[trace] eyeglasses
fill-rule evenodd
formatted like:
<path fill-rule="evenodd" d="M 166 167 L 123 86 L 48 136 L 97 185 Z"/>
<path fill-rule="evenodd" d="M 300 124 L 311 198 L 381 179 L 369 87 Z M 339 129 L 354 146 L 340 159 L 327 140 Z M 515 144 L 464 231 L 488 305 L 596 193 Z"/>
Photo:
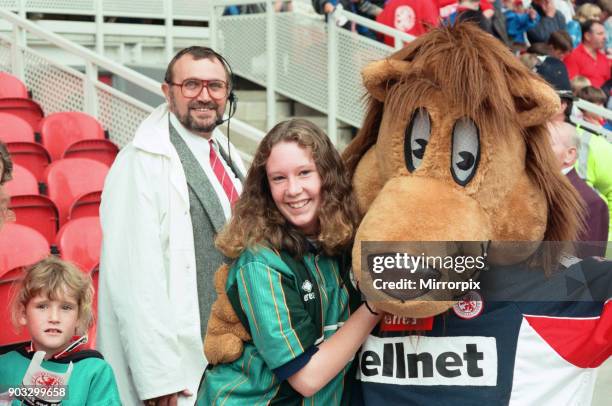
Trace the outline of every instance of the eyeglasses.
<path fill-rule="evenodd" d="M 169 85 L 180 86 L 182 95 L 187 98 L 194 98 L 199 96 L 204 88 L 206 88 L 211 98 L 221 99 L 227 96 L 228 92 L 228 86 L 226 82 L 221 80 L 204 80 L 193 78 L 189 78 L 180 83 L 175 83 L 169 82 Z"/>

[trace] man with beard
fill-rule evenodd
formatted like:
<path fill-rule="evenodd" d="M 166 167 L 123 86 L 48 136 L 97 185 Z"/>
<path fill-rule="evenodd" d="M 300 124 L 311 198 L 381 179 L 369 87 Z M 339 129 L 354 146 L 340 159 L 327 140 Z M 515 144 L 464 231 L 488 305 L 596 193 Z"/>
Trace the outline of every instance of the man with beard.
<path fill-rule="evenodd" d="M 223 57 L 209 48 L 195 46 L 180 51 L 169 64 L 162 87 L 167 103 L 160 106 L 140 125 L 133 139 L 119 154 L 106 179 L 100 211 L 103 239 L 100 269 L 98 339 L 99 348 L 113 368 L 116 375 L 123 405 L 192 405 L 207 362 L 203 353 L 203 339 L 211 306 L 215 298 L 213 276 L 224 257 L 215 249 L 214 238 L 231 214 L 231 208 L 241 191 L 244 167 L 236 150 L 216 127 L 223 122 L 223 114 L 229 101 L 231 113 L 233 103 L 231 70 Z"/>

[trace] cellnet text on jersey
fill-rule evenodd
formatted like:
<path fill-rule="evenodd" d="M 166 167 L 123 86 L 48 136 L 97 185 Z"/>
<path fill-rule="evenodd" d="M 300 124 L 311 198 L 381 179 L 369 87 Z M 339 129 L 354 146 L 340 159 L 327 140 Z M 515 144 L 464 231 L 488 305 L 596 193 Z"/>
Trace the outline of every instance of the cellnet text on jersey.
<path fill-rule="evenodd" d="M 359 356 L 359 368 L 358 377 L 364 382 L 372 382 L 399 385 L 450 385 L 493 386 L 497 385 L 497 359 L 496 340 L 492 337 L 461 336 L 457 337 L 429 337 L 425 336 L 381 337 L 370 336 L 364 345 Z"/>

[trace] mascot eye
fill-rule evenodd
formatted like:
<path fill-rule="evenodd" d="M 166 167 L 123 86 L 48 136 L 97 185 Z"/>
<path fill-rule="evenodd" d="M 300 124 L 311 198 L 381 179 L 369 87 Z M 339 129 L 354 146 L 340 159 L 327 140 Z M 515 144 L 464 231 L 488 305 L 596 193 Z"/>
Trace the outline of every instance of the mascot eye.
<path fill-rule="evenodd" d="M 405 132 L 404 149 L 405 161 L 410 172 L 412 172 L 420 166 L 430 137 L 431 127 L 429 114 L 425 108 L 420 108 L 413 113 L 410 123 Z"/>
<path fill-rule="evenodd" d="M 478 129 L 473 121 L 467 118 L 462 118 L 456 122 L 453 130 L 452 143 L 452 148 L 451 171 L 454 179 L 459 185 L 464 186 L 468 184 L 475 174 L 480 158 L 480 146 Z"/>

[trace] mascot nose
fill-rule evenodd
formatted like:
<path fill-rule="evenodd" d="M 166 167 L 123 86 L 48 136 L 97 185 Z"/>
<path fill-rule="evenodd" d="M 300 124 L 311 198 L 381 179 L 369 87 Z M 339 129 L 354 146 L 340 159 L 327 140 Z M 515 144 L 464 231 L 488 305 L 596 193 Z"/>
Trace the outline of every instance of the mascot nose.
<path fill-rule="evenodd" d="M 397 301 L 402 304 L 397 307 L 391 304 L 389 309 L 400 315 L 410 302 L 421 301 L 424 305 L 423 315 L 434 314 L 443 301 L 452 301 L 456 293 L 449 290 L 431 290 L 431 284 L 420 284 L 421 280 L 450 281 L 461 281 L 477 276 L 472 272 L 461 273 L 446 265 L 422 265 L 426 259 L 455 257 L 459 255 L 475 256 L 482 253 L 481 246 L 490 240 L 490 222 L 486 214 L 475 200 L 462 188 L 453 183 L 446 183 L 437 179 L 411 176 L 394 178 L 388 181 L 372 203 L 357 232 L 353 252 L 353 271 L 368 299 L 377 300 L 388 304 Z M 386 268 L 375 275 L 372 271 L 372 263 L 362 268 L 362 261 L 371 261 L 377 255 L 397 255 L 398 252 L 410 258 L 422 258 L 420 265 L 408 270 Z M 405 288 L 410 282 L 413 288 Z"/>
<path fill-rule="evenodd" d="M 472 198 L 466 190 L 450 181 L 446 182 L 432 178 L 413 176 L 391 178 L 372 203 L 358 230 L 356 238 L 362 241 L 485 241 L 491 240 L 490 224 L 489 219 L 476 200 Z"/>

